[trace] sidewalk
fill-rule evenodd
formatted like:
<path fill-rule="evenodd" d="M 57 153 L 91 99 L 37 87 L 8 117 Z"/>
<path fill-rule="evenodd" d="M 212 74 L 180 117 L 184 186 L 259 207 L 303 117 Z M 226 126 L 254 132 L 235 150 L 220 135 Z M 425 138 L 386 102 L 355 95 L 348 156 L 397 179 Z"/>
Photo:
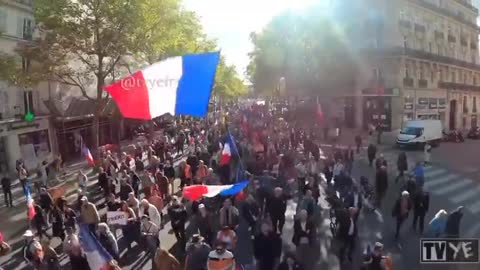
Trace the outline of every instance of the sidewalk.
<path fill-rule="evenodd" d="M 355 137 L 360 134 L 362 138 L 362 148 L 365 149 L 367 148 L 369 144 L 373 144 L 377 145 L 377 138 L 376 134 L 370 136 L 367 132 L 357 129 L 346 128 L 342 130 L 339 139 L 335 140 L 331 139 L 327 141 L 322 139 L 319 146 L 324 148 L 328 148 L 336 146 L 340 148 L 345 149 L 351 146 L 355 149 Z M 397 135 L 399 131 L 397 130 L 393 130 L 395 131 L 385 132 L 382 133 L 382 143 L 379 148 L 381 149 L 390 148 L 395 145 Z"/>

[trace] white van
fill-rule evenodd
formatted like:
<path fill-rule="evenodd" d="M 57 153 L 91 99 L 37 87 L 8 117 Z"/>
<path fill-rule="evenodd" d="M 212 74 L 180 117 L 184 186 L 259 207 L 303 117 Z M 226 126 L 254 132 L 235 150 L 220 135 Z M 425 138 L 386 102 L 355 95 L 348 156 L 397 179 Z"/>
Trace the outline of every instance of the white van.
<path fill-rule="evenodd" d="M 442 125 L 441 120 L 412 120 L 406 122 L 397 137 L 397 145 L 403 146 L 410 145 L 419 146 L 423 146 L 424 143 L 429 142 L 433 145 L 438 145 L 443 138 Z"/>

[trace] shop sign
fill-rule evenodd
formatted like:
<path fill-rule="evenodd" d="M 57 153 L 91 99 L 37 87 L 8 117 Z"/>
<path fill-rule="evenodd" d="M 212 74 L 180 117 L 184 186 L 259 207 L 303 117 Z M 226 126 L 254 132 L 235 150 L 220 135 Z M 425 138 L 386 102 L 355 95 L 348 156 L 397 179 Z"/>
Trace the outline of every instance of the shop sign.
<path fill-rule="evenodd" d="M 30 128 L 38 128 L 39 126 L 39 124 L 37 123 L 24 123 L 16 124 L 12 123 L 8 125 L 8 130 L 16 130 Z"/>

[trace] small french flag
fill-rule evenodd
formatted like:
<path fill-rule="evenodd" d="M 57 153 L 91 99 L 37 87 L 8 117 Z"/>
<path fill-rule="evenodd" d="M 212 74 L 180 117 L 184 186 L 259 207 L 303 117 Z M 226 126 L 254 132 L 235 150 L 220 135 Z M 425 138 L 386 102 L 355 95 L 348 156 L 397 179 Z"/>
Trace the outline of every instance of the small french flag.
<path fill-rule="evenodd" d="M 90 151 L 87 147 L 84 147 L 83 150 L 83 154 L 84 154 L 87 161 L 90 165 L 95 165 L 95 162 L 93 157 Z"/>
<path fill-rule="evenodd" d="M 231 160 L 233 155 L 238 155 L 238 151 L 234 140 L 232 135 L 229 132 L 226 138 L 219 163 L 220 167 L 221 166 L 229 164 Z"/>
<path fill-rule="evenodd" d="M 36 213 L 34 205 L 34 201 L 32 198 L 29 185 L 26 185 L 26 196 L 28 212 L 28 216 L 29 220 L 31 220 L 35 217 Z"/>
<path fill-rule="evenodd" d="M 199 117 L 205 117 L 208 110 L 208 105 L 220 56 L 220 52 L 206 52 L 208 53 L 190 54 L 169 58 L 149 66 L 105 87 L 105 90 L 112 96 L 124 118 L 128 118 L 145 120 L 149 120 L 168 113 L 172 115 L 189 115 Z"/>

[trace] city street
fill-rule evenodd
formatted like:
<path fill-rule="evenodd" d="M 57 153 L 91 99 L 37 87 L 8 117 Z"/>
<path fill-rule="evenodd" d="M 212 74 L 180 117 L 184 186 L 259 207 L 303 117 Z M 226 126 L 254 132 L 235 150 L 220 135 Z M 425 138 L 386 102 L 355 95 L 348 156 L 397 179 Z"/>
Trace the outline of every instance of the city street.
<path fill-rule="evenodd" d="M 448 212 L 455 209 L 461 205 L 465 206 L 464 215 L 461 224 L 461 237 L 468 238 L 480 238 L 480 225 L 478 218 L 480 211 L 480 176 L 477 169 L 472 171 L 475 161 L 475 149 L 479 149 L 480 141 L 467 140 L 464 144 L 444 143 L 432 150 L 432 165 L 425 168 L 425 190 L 430 193 L 430 208 L 426 218 L 426 225 L 440 209 L 444 209 Z M 364 225 L 360 225 L 360 236 L 362 247 L 379 239 L 384 243 L 387 251 L 393 255 L 395 265 L 395 269 L 478 269 L 478 265 L 420 265 L 420 234 L 411 230 L 412 214 L 403 225 L 399 242 L 394 241 L 395 220 L 390 215 L 394 200 L 399 196 L 398 191 L 401 185 L 393 183 L 397 172 L 396 165 L 398 153 L 403 150 L 393 147 L 389 141 L 379 153 L 383 153 L 388 163 L 389 175 L 389 189 L 385 199 L 385 204 L 379 214 L 373 214 L 363 215 Z M 373 184 L 375 171 L 367 166 L 366 151 L 360 155 L 360 161 L 356 163 L 354 175 L 358 177 L 362 175 L 368 176 Z M 417 150 L 406 150 L 410 170 L 416 162 L 423 160 L 423 151 Z"/>

